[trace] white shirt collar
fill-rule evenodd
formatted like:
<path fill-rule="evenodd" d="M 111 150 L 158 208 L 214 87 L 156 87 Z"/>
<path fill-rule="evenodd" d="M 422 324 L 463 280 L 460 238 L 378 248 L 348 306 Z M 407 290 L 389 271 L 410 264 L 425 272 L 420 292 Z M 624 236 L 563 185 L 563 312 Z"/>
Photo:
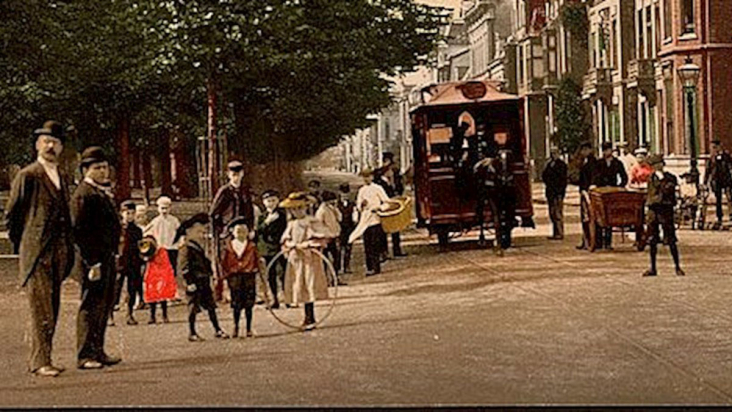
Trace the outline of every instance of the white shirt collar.
<path fill-rule="evenodd" d="M 233 239 L 232 242 L 232 247 L 239 258 L 240 257 L 241 257 L 248 243 L 248 240 L 243 241 L 245 242 L 240 241 L 237 239 Z"/>
<path fill-rule="evenodd" d="M 90 178 L 85 176 L 84 181 L 85 182 L 93 187 L 97 188 L 97 189 L 102 191 L 109 196 L 113 196 L 111 187 L 101 185 L 96 182 Z"/>

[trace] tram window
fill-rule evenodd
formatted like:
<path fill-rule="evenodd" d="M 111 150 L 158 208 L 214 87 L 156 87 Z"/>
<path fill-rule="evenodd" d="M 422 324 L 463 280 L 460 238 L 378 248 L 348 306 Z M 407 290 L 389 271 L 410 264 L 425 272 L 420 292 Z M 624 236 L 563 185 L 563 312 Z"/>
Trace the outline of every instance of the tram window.
<path fill-rule="evenodd" d="M 452 137 L 452 130 L 448 127 L 440 127 L 436 128 L 431 128 L 427 134 L 427 144 L 428 159 L 429 163 L 436 163 L 447 162 L 449 154 L 450 140 Z"/>

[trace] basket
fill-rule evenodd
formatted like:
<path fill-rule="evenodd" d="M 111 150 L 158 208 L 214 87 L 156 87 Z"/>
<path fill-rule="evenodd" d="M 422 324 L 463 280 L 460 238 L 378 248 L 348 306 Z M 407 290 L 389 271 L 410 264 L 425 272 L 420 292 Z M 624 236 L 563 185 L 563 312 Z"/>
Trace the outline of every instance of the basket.
<path fill-rule="evenodd" d="M 377 212 L 381 219 L 381 224 L 385 233 L 395 233 L 400 232 L 407 228 L 412 223 L 412 215 L 411 210 L 412 202 L 411 198 L 405 197 L 398 197 L 396 198 L 390 199 L 389 203 L 393 203 L 397 205 L 396 209 L 385 211 L 381 211 Z"/>

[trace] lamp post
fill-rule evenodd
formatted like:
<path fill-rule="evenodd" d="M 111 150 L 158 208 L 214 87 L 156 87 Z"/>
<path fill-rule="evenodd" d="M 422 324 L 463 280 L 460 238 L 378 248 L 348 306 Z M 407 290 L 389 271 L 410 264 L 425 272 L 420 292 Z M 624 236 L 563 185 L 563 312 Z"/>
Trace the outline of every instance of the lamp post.
<path fill-rule="evenodd" d="M 683 84 L 684 90 L 686 95 L 688 115 L 688 125 L 690 156 L 690 174 L 698 190 L 700 172 L 697 167 L 697 160 L 696 129 L 694 113 L 694 95 L 700 74 L 700 67 L 692 62 L 691 56 L 687 56 L 683 66 L 678 68 L 678 72 Z"/>

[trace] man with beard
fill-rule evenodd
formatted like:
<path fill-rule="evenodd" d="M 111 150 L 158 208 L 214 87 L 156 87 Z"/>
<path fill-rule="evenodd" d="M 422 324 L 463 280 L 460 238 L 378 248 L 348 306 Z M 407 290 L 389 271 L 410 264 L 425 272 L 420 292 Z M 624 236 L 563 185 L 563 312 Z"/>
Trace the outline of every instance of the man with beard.
<path fill-rule="evenodd" d="M 34 130 L 35 146 L 38 153 L 37 161 L 21 170 L 14 179 L 7 207 L 7 224 L 10 239 L 19 255 L 20 278 L 29 300 L 31 317 L 29 370 L 37 376 L 46 377 L 57 377 L 64 369 L 52 364 L 51 356 L 54 332 L 58 318 L 62 282 L 68 277 L 74 262 L 70 215 L 68 205 L 69 194 L 66 175 L 58 168 L 58 160 L 63 150 L 64 137 L 62 126 L 55 121 L 47 121 L 41 129 Z"/>
<path fill-rule="evenodd" d="M 104 347 L 107 322 L 115 301 L 115 283 L 116 256 L 122 229 L 113 199 L 111 188 L 109 164 L 106 156 L 101 147 L 91 147 L 84 150 L 81 159 L 81 170 L 84 178 L 76 190 L 71 201 L 74 241 L 79 249 L 82 260 L 81 303 L 77 320 L 78 369 L 96 369 L 117 364 L 122 359 L 105 354 Z"/>

